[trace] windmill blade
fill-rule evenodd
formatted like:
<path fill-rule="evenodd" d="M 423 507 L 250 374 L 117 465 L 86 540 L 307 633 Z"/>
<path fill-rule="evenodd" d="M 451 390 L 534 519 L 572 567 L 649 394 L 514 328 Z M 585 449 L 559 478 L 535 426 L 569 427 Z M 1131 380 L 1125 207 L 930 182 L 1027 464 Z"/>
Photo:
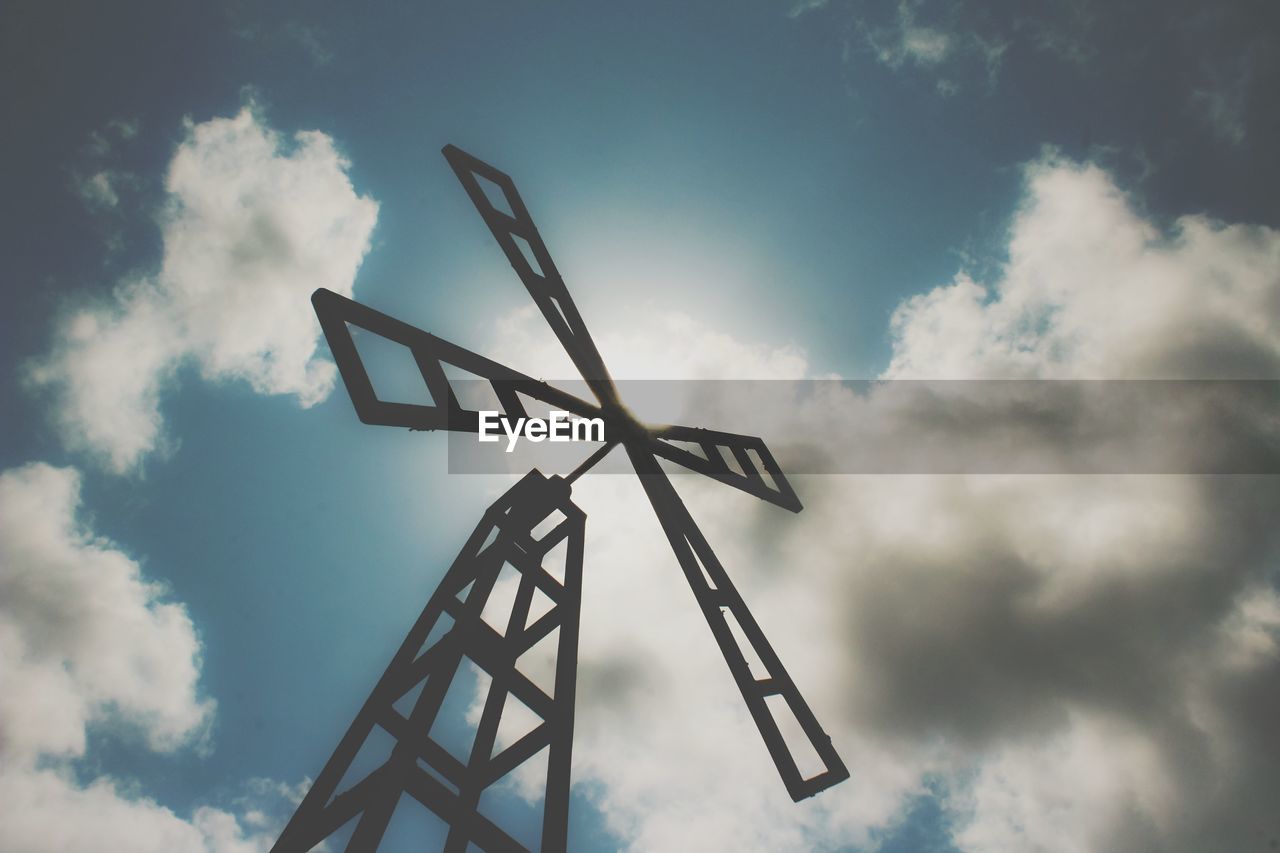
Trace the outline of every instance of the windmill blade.
<path fill-rule="evenodd" d="M 797 802 L 843 781 L 850 775 L 831 742 L 797 688 L 688 511 L 654 457 L 642 447 L 627 444 L 626 450 L 684 573 L 790 796 Z M 805 740 L 821 764 L 821 771 L 805 777 L 779 723 L 795 722 L 793 743 L 803 750 Z M 764 671 L 752 673 L 745 652 L 752 652 Z M 772 709 L 768 700 L 778 697 Z M 740 636 L 730 626 L 736 622 Z"/>
<path fill-rule="evenodd" d="M 801 512 L 802 504 L 761 438 L 711 430 L 680 426 L 664 426 L 650 429 L 652 440 L 649 449 L 656 455 L 708 476 L 793 512 Z"/>
<path fill-rule="evenodd" d="M 600 355 L 540 235 L 511 178 L 503 172 L 454 146 L 448 144 L 441 150 L 475 206 L 519 277 L 578 370 L 601 403 L 617 402 L 617 392 Z M 480 183 L 482 179 L 499 190 L 505 203 L 505 210 L 497 206 Z"/>
<path fill-rule="evenodd" d="M 368 424 L 404 427 L 417 430 L 443 430 L 474 432 L 479 430 L 479 410 L 463 407 L 444 368 L 448 364 L 488 382 L 504 416 L 511 420 L 528 415 L 520 399 L 522 395 L 584 417 L 599 417 L 599 407 L 343 296 L 322 288 L 312 294 L 312 304 L 359 419 Z M 379 400 L 351 334 L 351 325 L 409 348 L 435 405 L 411 404 Z"/>

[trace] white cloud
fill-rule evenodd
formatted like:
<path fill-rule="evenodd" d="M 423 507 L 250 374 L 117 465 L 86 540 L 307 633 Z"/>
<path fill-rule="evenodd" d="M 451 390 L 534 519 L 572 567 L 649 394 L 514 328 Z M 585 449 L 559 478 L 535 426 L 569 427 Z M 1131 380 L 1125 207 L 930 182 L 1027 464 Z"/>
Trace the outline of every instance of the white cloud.
<path fill-rule="evenodd" d="M 184 607 L 164 600 L 162 588 L 143 579 L 138 564 L 109 542 L 93 535 L 78 522 L 79 478 L 75 470 L 36 464 L 0 473 L 0 568 L 4 594 L 0 596 L 0 639 L 8 671 L 0 707 L 0 745 L 9 761 L 30 762 L 38 755 L 74 757 L 83 754 L 85 727 L 115 714 L 142 725 L 153 749 L 170 750 L 200 735 L 213 710 L 212 703 L 198 697 L 199 643 Z"/>
<path fill-rule="evenodd" d="M 334 365 L 315 356 L 319 332 L 307 298 L 319 286 L 350 296 L 354 277 L 368 247 L 378 204 L 355 193 L 346 174 L 347 164 L 325 133 L 301 131 L 289 142 L 263 124 L 250 107 L 233 117 L 188 124 L 165 178 L 168 201 L 160 217 L 164 250 L 159 272 L 119 282 L 108 298 L 77 304 L 60 319 L 51 352 L 27 371 L 31 385 L 51 391 L 58 425 L 68 445 L 92 452 L 116 473 L 132 470 L 165 441 L 160 404 L 162 393 L 185 365 L 194 365 L 206 381 L 243 380 L 259 393 L 293 395 L 305 407 L 327 396 L 336 376 Z"/>
<path fill-rule="evenodd" d="M 262 820 L 260 813 L 237 814 L 208 806 L 197 809 L 189 820 L 182 819 L 169 809 L 104 776 L 81 786 L 67 771 L 6 768 L 0 771 L 0 828 L 7 850 L 16 853 L 95 853 L 106 850 L 137 851 L 141 853 L 196 853 L 264 853 L 274 842 L 280 826 Z"/>
<path fill-rule="evenodd" d="M 6 851 L 203 850 L 225 853 L 266 849 L 276 828 L 258 811 L 246 809 L 242 817 L 211 807 L 200 808 L 189 822 L 109 776 L 80 782 L 72 762 L 84 756 L 90 729 L 125 728 L 140 732 L 149 748 L 162 752 L 202 745 L 215 704 L 198 692 L 201 645 L 184 606 L 166 599 L 163 587 L 144 578 L 136 561 L 80 522 L 79 474 L 72 469 L 33 464 L 0 473 L 0 657 L 4 662 L 3 688 L 0 692 L 0 832 Z M 251 792 L 257 804 L 294 796 L 259 782 Z"/>
<path fill-rule="evenodd" d="M 159 217 L 165 251 L 157 273 L 118 282 L 108 299 L 73 306 L 58 323 L 52 352 L 28 368 L 29 382 L 50 392 L 66 443 L 93 452 L 114 472 L 130 471 L 165 441 L 159 400 L 167 384 L 189 363 L 207 380 L 242 379 L 260 393 L 294 395 L 304 407 L 324 397 L 333 385 L 335 368 L 315 355 L 318 332 L 307 297 L 318 286 L 349 294 L 376 218 L 377 204 L 354 193 L 331 139 L 317 132 L 301 132 L 288 144 L 247 108 L 235 117 L 189 125 L 166 173 L 167 204 Z M 106 776 L 87 778 L 78 766 L 92 730 L 133 730 L 151 750 L 203 749 L 215 704 L 198 693 L 201 647 L 185 607 L 166 598 L 163 586 L 145 579 L 136 561 L 79 522 L 79 474 L 73 469 L 34 464 L 0 473 L 0 658 L 6 662 L 0 704 L 0 836 L 12 851 L 197 850 L 237 853 L 267 849 L 302 791 L 257 779 L 230 809 L 201 806 L 187 819 L 140 793 L 135 783 Z M 134 179 L 105 168 L 77 182 L 88 203 L 104 210 L 119 205 L 118 189 Z M 136 135 L 136 125 L 116 121 L 92 137 L 87 156 L 101 162 L 114 143 Z"/>
<path fill-rule="evenodd" d="M 1273 806 L 1280 752 L 1274 721 L 1280 706 L 1280 610 L 1274 590 L 1280 486 L 1270 477 L 992 476 L 812 477 L 797 483 L 807 509 L 795 518 L 713 484 L 682 477 L 677 486 L 850 767 L 852 779 L 800 805 L 790 803 L 642 495 L 626 477 L 589 476 L 575 486 L 575 499 L 589 514 L 574 773 L 630 850 L 816 850 L 871 842 L 932 779 L 944 782 L 955 844 L 971 852 L 1243 849 L 1280 837 Z M 1009 231 L 1009 264 L 986 286 L 964 276 L 903 304 L 894 320 L 895 350 L 888 377 L 1276 377 L 1280 233 L 1186 216 L 1165 231 L 1145 219 L 1102 170 L 1050 157 L 1028 166 L 1025 200 Z M 597 332 L 603 352 L 693 350 L 669 366 L 733 372 L 735 353 L 756 353 L 750 371 L 792 377 L 809 370 L 798 351 L 759 349 L 704 329 L 618 334 L 606 322 Z M 852 395 L 826 395 L 756 412 L 740 429 L 774 437 L 850 421 L 859 413 Z M 528 311 L 511 322 L 531 329 L 541 318 Z M 1263 415 L 1258 434 L 1275 435 Z M 904 419 L 929 414 L 906 406 Z"/>
<path fill-rule="evenodd" d="M 1026 167 L 1027 198 L 1009 230 L 1009 261 L 992 292 L 961 273 L 951 284 L 906 301 L 894 315 L 895 351 L 887 376 L 895 378 L 1273 378 L 1280 375 L 1280 243 L 1276 232 L 1263 226 L 1227 225 L 1200 215 L 1180 217 L 1167 234 L 1136 213 L 1131 202 L 1098 166 L 1071 163 L 1050 155 Z"/>

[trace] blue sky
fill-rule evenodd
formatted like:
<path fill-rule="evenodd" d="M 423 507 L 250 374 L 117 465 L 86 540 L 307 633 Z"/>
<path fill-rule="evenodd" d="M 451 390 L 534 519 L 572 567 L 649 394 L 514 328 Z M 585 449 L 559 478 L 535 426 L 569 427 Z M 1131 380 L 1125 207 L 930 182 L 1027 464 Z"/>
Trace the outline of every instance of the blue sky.
<path fill-rule="evenodd" d="M 1277 378 L 1280 304 L 1277 11 L 1267 4 L 827 2 L 810 3 L 10 4 L 0 39 L 5 104 L 0 422 L 7 522 L 0 650 L 16 698 L 0 706 L 1 787 L 27 810 L 0 812 L 0 847 L 95 850 L 93 825 L 125 849 L 260 849 L 287 815 L 290 790 L 316 772 L 499 482 L 446 474 L 445 439 L 361 426 L 331 374 L 306 295 L 322 284 L 526 372 L 554 378 L 554 344 L 438 151 L 452 142 L 513 175 L 607 360 L 632 373 L 873 377 Z M 816 709 L 846 748 L 856 779 L 818 805 L 791 806 L 749 736 L 733 747 L 741 709 L 679 704 L 681 678 L 707 680 L 701 660 L 672 664 L 691 604 L 684 590 L 667 641 L 626 634 L 644 623 L 584 621 L 583 734 L 571 850 L 684 849 L 1137 850 L 1280 837 L 1257 792 L 1280 780 L 1243 756 L 1280 749 L 1257 723 L 1280 696 L 1271 481 L 1068 485 L 924 486 L 905 477 L 871 500 L 867 482 L 810 484 L 803 524 L 694 490 L 712 532 L 780 530 L 775 551 L 725 543 L 775 642 L 805 659 Z M 617 747 L 611 729 L 656 725 L 723 733 L 723 753 L 661 757 L 633 749 L 678 749 L 677 734 Z M 612 482 L 589 507 L 598 565 L 618 555 L 609 524 L 636 496 Z M 642 687 L 630 712 L 602 699 L 586 679 L 617 670 Z M 1155 667 L 1147 697 L 1165 697 L 1168 716 L 1150 721 L 1123 685 Z M 717 764 L 742 751 L 743 795 L 710 791 Z M 807 610 L 843 597 L 921 616 L 882 626 L 871 609 Z M 1083 545 L 1056 524 L 1103 509 L 1104 519 Z M 1202 759 L 1229 804 L 1197 791 L 1187 767 Z M 1022 583 L 1043 594 L 1053 617 L 1026 614 Z M 965 617 L 925 618 L 946 600 L 972 605 Z M 1110 612 L 1120 589 L 1147 591 L 1130 611 Z M 706 789 L 707 805 L 694 820 L 677 807 Z M 816 565 L 781 580 L 763 562 Z M 91 674 L 115 660 L 133 674 L 121 681 Z M 598 582 L 598 608 L 629 588 Z M 912 595 L 885 579 L 897 570 L 920 584 Z M 653 541 L 649 522 L 616 533 Z M 796 614 L 820 614 L 785 640 Z M 726 678 L 707 695 L 734 698 Z"/>

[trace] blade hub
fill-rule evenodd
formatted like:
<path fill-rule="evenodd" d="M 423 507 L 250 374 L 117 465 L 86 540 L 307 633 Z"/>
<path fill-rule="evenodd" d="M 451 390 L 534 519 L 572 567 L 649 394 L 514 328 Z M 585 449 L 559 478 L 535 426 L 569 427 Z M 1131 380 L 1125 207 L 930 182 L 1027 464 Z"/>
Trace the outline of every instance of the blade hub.
<path fill-rule="evenodd" d="M 626 407 L 619 403 L 607 402 L 601 406 L 601 412 L 606 424 L 605 435 L 607 440 L 627 444 L 633 444 L 647 441 L 651 435 L 651 431 L 630 412 Z"/>

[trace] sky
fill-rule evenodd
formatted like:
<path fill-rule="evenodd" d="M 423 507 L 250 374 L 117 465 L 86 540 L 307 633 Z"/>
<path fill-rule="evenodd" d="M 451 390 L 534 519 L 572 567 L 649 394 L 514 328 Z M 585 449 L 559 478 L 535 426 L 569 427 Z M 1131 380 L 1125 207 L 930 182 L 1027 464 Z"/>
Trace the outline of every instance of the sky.
<path fill-rule="evenodd" d="M 473 526 L 510 479 L 448 471 L 446 438 L 359 424 L 314 321 L 309 293 L 325 286 L 536 377 L 572 379 L 572 369 L 438 151 L 450 142 L 512 174 L 611 370 L 626 379 L 1280 379 L 1280 118 L 1272 104 L 1280 72 L 1280 13 L 1273 4 L 777 0 L 724 3 L 18 3 L 0 18 L 0 80 L 7 122 L 0 146 L 0 294 L 0 846 L 12 850 L 266 851 Z M 799 516 L 692 477 L 676 485 L 851 770 L 850 780 L 798 805 L 788 799 L 637 484 L 625 477 L 585 477 L 573 492 L 588 517 L 570 850 L 1077 851 L 1271 850 L 1280 844 L 1280 737 L 1279 484 L 1273 475 L 1004 475 L 795 476 Z M 764 435 L 785 469 L 821 425 L 852 436 L 865 399 L 834 392 L 734 414 L 738 432 Z M 1004 445 L 936 400 L 895 407 L 884 431 L 1001 452 Z M 1117 417 L 1087 406 L 1043 420 L 1014 404 L 1000 417 L 1077 440 L 1114 428 Z M 538 797 L 524 776 L 499 792 L 496 811 L 524 832 Z M 1241 410 L 1240 422 L 1263 448 L 1277 448 L 1275 409 Z M 1221 439 L 1188 421 L 1168 453 L 1215 452 Z M 386 849 L 417 849 L 434 828 L 395 824 Z"/>

